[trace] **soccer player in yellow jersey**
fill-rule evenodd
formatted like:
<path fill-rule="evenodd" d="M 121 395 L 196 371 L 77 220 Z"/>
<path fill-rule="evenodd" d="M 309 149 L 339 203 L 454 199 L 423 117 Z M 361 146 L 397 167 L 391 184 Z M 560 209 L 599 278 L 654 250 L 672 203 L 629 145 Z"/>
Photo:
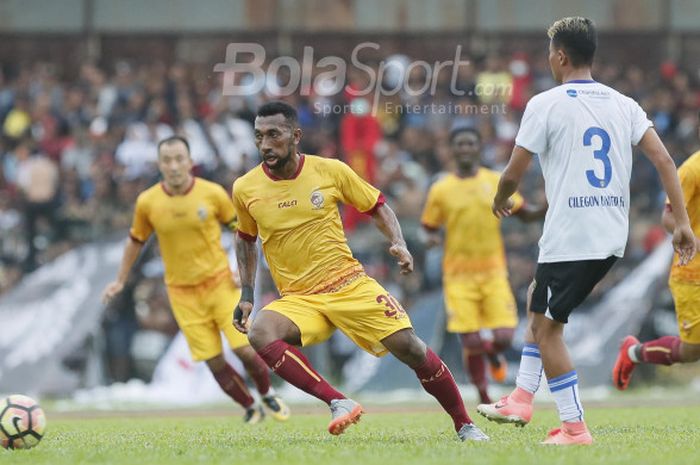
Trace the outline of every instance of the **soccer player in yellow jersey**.
<path fill-rule="evenodd" d="M 482 403 L 490 403 L 486 373 L 485 355 L 490 362 L 492 378 L 499 382 L 505 381 L 507 366 L 504 357 L 500 354 L 510 346 L 517 321 L 517 308 L 509 283 L 503 242 L 500 230 L 501 220 L 491 213 L 491 200 L 497 189 L 500 173 L 481 166 L 481 138 L 478 130 L 468 127 L 458 127 L 449 134 L 450 147 L 456 162 L 457 172 L 446 175 L 431 187 L 421 218 L 428 247 L 442 243 L 440 228 L 445 227 L 445 238 L 443 268 L 443 284 L 447 321 L 447 332 L 459 334 L 462 347 L 464 367 L 478 391 Z M 513 196 L 513 214 L 525 222 L 544 217 L 545 208 L 533 208 L 526 205 L 520 195 Z M 493 340 L 482 340 L 480 333 L 482 329 L 491 329 Z"/>
<path fill-rule="evenodd" d="M 358 421 L 363 411 L 361 406 L 330 386 L 297 348 L 327 340 L 337 327 L 359 346 L 375 356 L 391 353 L 415 371 L 424 389 L 436 398 L 451 417 L 460 440 L 485 440 L 489 439 L 471 422 L 453 377 L 442 361 L 415 334 L 408 316 L 398 301 L 378 283 L 366 275 L 361 264 L 353 257 L 344 234 L 337 204 L 343 202 L 371 215 L 379 229 L 391 243 L 389 251 L 397 260 L 403 274 L 413 270 L 413 259 L 407 248 L 396 216 L 386 204 L 380 192 L 361 178 L 342 162 L 298 153 L 297 148 L 301 135 L 296 110 L 284 102 L 270 102 L 260 107 L 255 122 L 256 143 L 263 159 L 263 163 L 235 181 L 233 188 L 233 199 L 239 221 L 238 228 L 237 255 L 243 294 L 234 314 L 234 324 L 241 332 L 247 332 L 252 345 L 273 371 L 293 385 L 327 403 L 333 415 L 328 430 L 336 436 Z M 256 241 L 258 237 L 281 298 L 265 306 L 257 315 L 249 328 L 249 318 L 253 305 L 253 290 L 256 265 Z"/>
<path fill-rule="evenodd" d="M 244 421 L 250 424 L 259 422 L 265 416 L 262 407 L 256 404 L 240 375 L 227 363 L 222 352 L 221 331 L 255 383 L 263 402 L 276 420 L 287 420 L 290 411 L 270 386 L 269 371 L 264 362 L 251 347 L 246 337 L 231 326 L 232 311 L 230 302 L 240 297 L 240 291 L 235 284 L 226 253 L 221 244 L 221 224 L 235 230 L 235 212 L 230 198 L 222 186 L 191 175 L 192 161 L 187 140 L 179 136 L 174 136 L 161 141 L 158 146 L 158 164 L 163 180 L 140 194 L 136 203 L 133 222 L 117 279 L 106 287 L 103 295 L 106 302 L 123 290 L 128 275 L 146 240 L 155 232 L 158 240 L 165 268 L 165 280 L 173 313 L 188 343 L 194 360 L 206 362 L 217 382 L 227 394 L 246 409 Z"/>
<path fill-rule="evenodd" d="M 669 285 L 674 301 L 680 337 L 674 336 L 664 336 L 658 339 L 642 343 L 630 334 L 623 341 L 613 371 L 613 380 L 617 389 L 624 390 L 628 388 L 632 373 L 637 364 L 644 363 L 667 365 L 678 363 L 690 363 L 700 361 L 700 260 L 696 257 L 684 266 L 679 266 L 679 258 L 676 254 L 670 271 Z M 689 157 L 678 170 L 685 201 L 685 205 L 698 246 L 700 246 L 700 175 L 700 150 Z M 669 200 L 662 215 L 662 224 L 669 233 L 674 233 L 675 221 Z"/>

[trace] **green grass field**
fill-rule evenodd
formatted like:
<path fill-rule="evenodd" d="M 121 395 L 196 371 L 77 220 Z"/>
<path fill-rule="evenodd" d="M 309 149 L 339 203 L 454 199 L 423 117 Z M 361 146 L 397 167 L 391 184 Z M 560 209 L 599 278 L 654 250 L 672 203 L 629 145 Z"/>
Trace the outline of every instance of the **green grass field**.
<path fill-rule="evenodd" d="M 489 443 L 459 443 L 447 417 L 437 411 L 402 413 L 372 413 L 372 408 L 359 424 L 340 437 L 332 437 L 325 430 L 329 415 L 299 414 L 283 425 L 270 420 L 251 427 L 244 427 L 239 416 L 176 416 L 159 414 L 102 418 L 51 418 L 50 411 L 47 435 L 35 449 L 24 451 L 0 451 L 0 463 L 33 465 L 182 464 L 267 464 L 359 464 L 363 465 L 380 464 L 497 464 L 538 465 L 556 463 L 569 465 L 578 464 L 651 464 L 668 463 L 691 464 L 700 461 L 700 405 L 688 407 L 587 408 L 586 415 L 596 442 L 593 446 L 561 448 L 539 445 L 549 429 L 558 423 L 554 410 L 539 411 L 531 424 L 524 429 L 493 424 L 477 415 L 474 420 L 492 437 Z"/>

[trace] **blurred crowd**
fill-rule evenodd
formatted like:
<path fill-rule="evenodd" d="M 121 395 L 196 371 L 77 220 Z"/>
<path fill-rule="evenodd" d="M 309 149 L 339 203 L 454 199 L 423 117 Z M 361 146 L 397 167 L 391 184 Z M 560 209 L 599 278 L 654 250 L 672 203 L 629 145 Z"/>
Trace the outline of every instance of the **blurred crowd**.
<path fill-rule="evenodd" d="M 483 137 L 483 164 L 498 170 L 507 162 L 525 104 L 531 96 L 554 85 L 544 56 L 513 55 L 473 57 L 470 65 L 459 68 L 456 87 L 465 91 L 463 97 L 452 94 L 450 72 L 439 73 L 431 83 L 423 68 L 408 66 L 414 57 L 395 55 L 384 58 L 393 65 L 381 84 L 388 90 L 408 82 L 400 91 L 358 98 L 346 90 L 329 96 L 313 93 L 280 97 L 281 83 L 290 76 L 267 77 L 262 91 L 246 96 L 223 96 L 223 76 L 207 65 L 117 62 L 101 67 L 85 63 L 71 80 L 57 62 L 45 62 L 16 67 L 5 64 L 0 71 L 0 294 L 8 290 L 25 274 L 78 244 L 126 233 L 137 193 L 158 180 L 156 143 L 175 132 L 189 139 L 197 175 L 212 179 L 229 189 L 235 179 L 259 162 L 251 127 L 257 107 L 265 101 L 282 98 L 297 106 L 303 131 L 302 152 L 340 158 L 384 192 L 401 221 L 408 244 L 416 257 L 416 272 L 408 278 L 398 276 L 398 269 L 386 253 L 382 238 L 363 215 L 346 208 L 343 213 L 351 247 L 368 270 L 409 306 L 413 299 L 440 284 L 440 250 L 426 252 L 421 244 L 420 213 L 428 187 L 439 175 L 453 168 L 447 137 L 450 130 L 459 125 L 478 127 Z M 597 63 L 594 76 L 637 100 L 646 111 L 678 164 L 698 148 L 696 111 L 700 105 L 698 73 L 669 62 L 650 70 L 616 63 Z M 614 272 L 610 284 L 651 251 L 665 235 L 658 225 L 664 196 L 652 166 L 642 157 L 637 157 L 633 172 L 631 218 L 632 226 L 627 259 Z M 512 283 L 523 312 L 526 287 L 534 273 L 540 224 L 524 225 L 506 220 L 504 227 Z M 542 203 L 544 198 L 541 177 L 536 164 L 528 175 L 522 191 L 529 203 Z M 160 307 L 167 306 L 157 280 L 149 281 L 149 291 L 138 292 L 137 282 L 128 307 L 155 300 Z M 145 324 L 147 311 L 127 313 L 126 332 Z M 349 88 L 366 88 L 368 75 L 349 68 Z M 173 330 L 172 322 L 156 319 L 155 326 Z M 429 90 L 418 95 L 407 90 L 425 88 Z"/>

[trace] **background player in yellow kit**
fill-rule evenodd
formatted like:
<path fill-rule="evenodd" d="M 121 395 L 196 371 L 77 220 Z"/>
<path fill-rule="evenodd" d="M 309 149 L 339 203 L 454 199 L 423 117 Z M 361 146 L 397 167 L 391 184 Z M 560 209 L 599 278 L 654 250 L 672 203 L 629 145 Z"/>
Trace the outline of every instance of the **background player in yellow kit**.
<path fill-rule="evenodd" d="M 234 323 L 239 330 L 246 332 L 253 303 L 253 290 L 257 256 L 256 237 L 260 236 L 263 250 L 273 278 L 282 297 L 263 308 L 256 316 L 249 331 L 251 344 L 274 371 L 290 383 L 329 404 L 332 416 L 329 433 L 341 434 L 361 417 L 362 407 L 330 386 L 295 346 L 308 345 L 326 340 L 337 327 L 360 347 L 377 357 L 390 352 L 415 371 L 424 389 L 436 398 L 451 417 L 460 440 L 485 440 L 489 439 L 471 422 L 455 382 L 446 365 L 415 334 L 408 316 L 399 303 L 378 283 L 366 275 L 362 266 L 353 256 L 347 244 L 337 206 L 339 202 L 352 205 L 360 211 L 371 214 L 377 226 L 392 244 L 389 249 L 405 275 L 413 270 L 413 262 L 394 212 L 384 202 L 383 196 L 342 162 L 298 153 L 297 148 L 301 135 L 296 110 L 284 102 L 270 102 L 260 107 L 255 122 L 256 143 L 263 159 L 263 163 L 235 181 L 233 189 L 234 205 L 239 218 L 237 252 L 243 294 L 235 312 Z"/>
<path fill-rule="evenodd" d="M 221 331 L 255 383 L 264 403 L 274 418 L 285 421 L 289 416 L 289 411 L 270 385 L 268 367 L 250 346 L 246 337 L 231 326 L 232 311 L 230 302 L 241 295 L 235 284 L 226 253 L 221 244 L 221 224 L 235 230 L 235 212 L 229 196 L 221 186 L 191 175 L 192 161 L 187 140 L 176 135 L 161 141 L 158 146 L 158 165 L 163 181 L 142 192 L 137 199 L 130 237 L 126 245 L 117 279 L 106 287 L 103 295 L 106 302 L 122 290 L 132 266 L 147 239 L 155 232 L 158 240 L 165 269 L 165 280 L 173 313 L 188 343 L 194 360 L 206 362 L 219 385 L 232 398 L 246 409 L 245 423 L 258 423 L 265 416 L 261 406 L 256 405 L 242 378 L 226 361 L 222 352 Z"/>
<path fill-rule="evenodd" d="M 443 263 L 443 288 L 447 318 L 447 331 L 460 335 L 464 365 L 478 391 L 482 403 L 490 403 L 485 358 L 490 362 L 492 379 L 499 382 L 505 381 L 508 366 L 501 353 L 510 347 L 518 320 L 515 300 L 509 284 L 505 252 L 500 228 L 502 220 L 491 214 L 491 200 L 497 189 L 500 173 L 481 166 L 481 136 L 475 128 L 459 127 L 451 131 L 449 139 L 457 170 L 437 181 L 430 189 L 421 220 L 427 239 L 428 247 L 442 243 L 441 228 L 445 227 L 445 243 Z M 527 205 L 518 193 L 513 198 L 513 214 L 525 222 L 544 217 L 547 208 L 534 208 Z M 490 329 L 494 340 L 483 340 L 480 334 L 481 329 Z"/>
<path fill-rule="evenodd" d="M 669 278 L 669 285 L 674 301 L 680 337 L 674 336 L 664 336 L 655 340 L 642 343 L 630 334 L 623 341 L 613 371 L 613 380 L 617 389 L 624 390 L 628 387 L 632 373 L 638 363 L 669 365 L 677 363 L 691 363 L 700 360 L 700 261 L 697 257 L 684 266 L 679 266 L 679 257 L 675 255 Z M 678 170 L 685 201 L 685 205 L 698 246 L 700 233 L 700 151 L 697 151 L 686 160 Z M 668 200 L 661 220 L 665 228 L 670 233 L 674 232 L 675 222 L 670 202 Z"/>

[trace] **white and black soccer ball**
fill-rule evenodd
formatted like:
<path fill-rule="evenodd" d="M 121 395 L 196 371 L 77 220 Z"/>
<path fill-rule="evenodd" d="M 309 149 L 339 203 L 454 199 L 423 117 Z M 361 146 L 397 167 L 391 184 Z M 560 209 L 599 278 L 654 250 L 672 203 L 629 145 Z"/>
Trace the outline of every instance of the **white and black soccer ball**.
<path fill-rule="evenodd" d="M 44 435 L 46 424 L 46 418 L 44 412 L 36 401 L 29 397 L 22 395 L 10 395 L 0 401 L 0 446 L 6 449 L 28 449 L 37 445 Z"/>

